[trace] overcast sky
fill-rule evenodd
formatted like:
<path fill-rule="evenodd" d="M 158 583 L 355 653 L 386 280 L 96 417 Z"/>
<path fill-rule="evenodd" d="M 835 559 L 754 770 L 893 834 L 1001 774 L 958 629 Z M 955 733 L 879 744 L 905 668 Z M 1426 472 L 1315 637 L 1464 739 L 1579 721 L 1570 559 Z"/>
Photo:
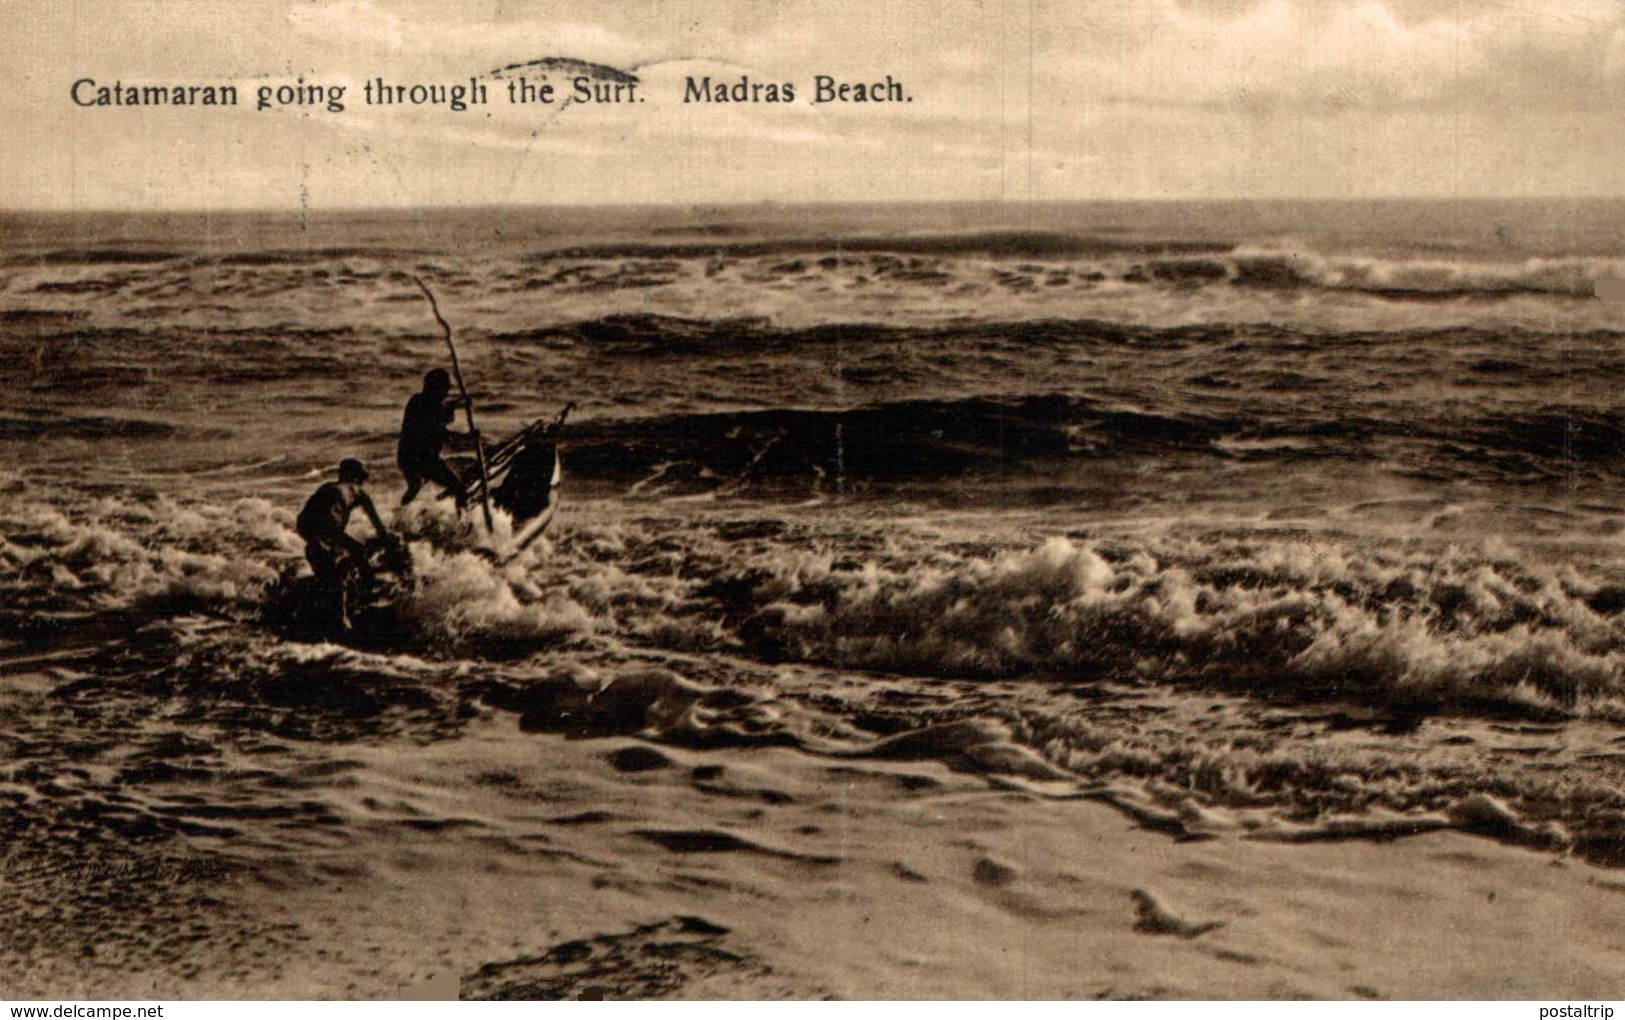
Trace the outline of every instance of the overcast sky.
<path fill-rule="evenodd" d="M 0 76 L 0 205 L 37 208 L 312 207 L 489 203 L 680 202 L 942 199 L 1007 201 L 1130 198 L 1625 195 L 1625 0 L 1531 0 L 1526 4 L 1421 0 L 966 0 L 793 2 L 504 0 L 6 0 L 0 17 L 12 54 Z M 491 108 L 467 112 L 370 110 L 360 104 L 361 79 L 378 73 L 396 82 L 452 83 L 512 63 L 554 55 L 636 69 L 647 102 L 629 107 L 509 107 L 496 87 Z M 235 110 L 79 110 L 68 97 L 76 77 L 110 83 L 237 83 L 245 105 Z M 720 107 L 681 103 L 684 76 L 796 83 L 799 101 L 791 106 Z M 254 87 L 297 79 L 350 86 L 346 112 L 252 110 Z M 887 107 L 806 104 L 817 73 L 856 81 L 895 76 L 916 101 Z"/>

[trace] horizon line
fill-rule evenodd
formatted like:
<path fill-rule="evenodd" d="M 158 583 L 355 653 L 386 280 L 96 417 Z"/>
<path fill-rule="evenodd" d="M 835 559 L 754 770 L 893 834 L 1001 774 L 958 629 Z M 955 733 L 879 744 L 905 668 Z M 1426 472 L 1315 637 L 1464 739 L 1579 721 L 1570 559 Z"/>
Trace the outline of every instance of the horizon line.
<path fill-rule="evenodd" d="M 456 212 L 515 210 L 623 210 L 853 208 L 887 207 L 1006 206 L 1014 209 L 1069 205 L 1302 204 L 1528 202 L 1625 202 L 1625 193 L 1615 194 L 1530 194 L 1454 195 L 1405 194 L 1357 196 L 1208 196 L 1060 198 L 1039 200 L 958 198 L 862 199 L 745 200 L 638 202 L 516 202 L 399 205 L 263 206 L 183 206 L 128 208 L 101 206 L 74 208 L 31 206 L 0 206 L 0 215 L 289 215 L 313 217 L 326 214 Z"/>

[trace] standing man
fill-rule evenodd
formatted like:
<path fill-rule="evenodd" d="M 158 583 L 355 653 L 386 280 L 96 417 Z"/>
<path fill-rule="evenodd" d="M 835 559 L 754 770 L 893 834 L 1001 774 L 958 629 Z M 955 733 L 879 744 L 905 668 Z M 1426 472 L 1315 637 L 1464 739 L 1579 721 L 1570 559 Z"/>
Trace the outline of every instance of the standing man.
<path fill-rule="evenodd" d="M 444 369 L 436 368 L 425 374 L 422 391 L 412 396 L 406 406 L 398 444 L 398 465 L 408 486 L 400 501 L 402 506 L 409 504 L 416 496 L 425 482 L 432 481 L 443 487 L 443 493 L 454 496 L 459 513 L 464 509 L 468 496 L 464 483 L 441 458 L 441 448 L 448 435 L 447 429 L 454 418 L 455 410 L 464 403 L 464 398 L 450 398 L 450 376 Z M 478 432 L 468 433 L 470 440 L 477 440 Z"/>

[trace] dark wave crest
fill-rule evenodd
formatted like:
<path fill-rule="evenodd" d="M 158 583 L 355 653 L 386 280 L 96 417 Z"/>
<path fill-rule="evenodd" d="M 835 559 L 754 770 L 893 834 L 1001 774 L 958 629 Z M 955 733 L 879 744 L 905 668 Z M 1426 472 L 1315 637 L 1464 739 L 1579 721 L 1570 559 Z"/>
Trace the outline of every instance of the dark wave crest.
<path fill-rule="evenodd" d="M 1151 240 L 1039 231 L 989 231 L 977 232 L 891 236 L 825 237 L 779 239 L 756 241 L 686 242 L 574 246 L 534 252 L 530 259 L 630 257 L 657 258 L 737 257 L 748 258 L 826 253 L 930 255 L 979 255 L 1007 258 L 1077 258 L 1123 256 L 1164 256 L 1227 253 L 1235 247 L 1230 243 L 1187 240 Z"/>
<path fill-rule="evenodd" d="M 701 413 L 590 422 L 572 427 L 566 445 L 571 476 L 630 486 L 652 484 L 662 493 L 789 487 L 824 493 L 890 492 L 897 485 L 1045 479 L 1087 490 L 1093 464 L 1127 465 L 1159 462 L 1165 467 L 1313 460 L 1384 461 L 1415 475 L 1534 483 L 1579 476 L 1617 476 L 1625 442 L 1625 415 L 1537 408 L 1525 413 L 1470 416 L 1464 420 L 1414 420 L 1361 413 L 1284 415 L 1270 409 L 1150 410 L 1090 396 L 1046 394 L 1029 396 L 897 401 L 840 410 L 794 409 Z"/>

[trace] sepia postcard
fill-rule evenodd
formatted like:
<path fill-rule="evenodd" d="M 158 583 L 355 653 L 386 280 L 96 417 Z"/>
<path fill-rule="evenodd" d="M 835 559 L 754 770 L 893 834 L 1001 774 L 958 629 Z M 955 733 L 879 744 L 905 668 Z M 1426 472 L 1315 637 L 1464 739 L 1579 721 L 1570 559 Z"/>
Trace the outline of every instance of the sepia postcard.
<path fill-rule="evenodd" d="M 0 14 L 12 51 L 0 82 L 0 910 L 0 997 L 8 999 L 1538 999 L 1584 1009 L 1621 992 L 1625 896 L 1625 241 L 1625 5 L 1609 0 L 1512 5 L 1415 0 L 628 0 L 248 0 L 10 0 Z"/>

